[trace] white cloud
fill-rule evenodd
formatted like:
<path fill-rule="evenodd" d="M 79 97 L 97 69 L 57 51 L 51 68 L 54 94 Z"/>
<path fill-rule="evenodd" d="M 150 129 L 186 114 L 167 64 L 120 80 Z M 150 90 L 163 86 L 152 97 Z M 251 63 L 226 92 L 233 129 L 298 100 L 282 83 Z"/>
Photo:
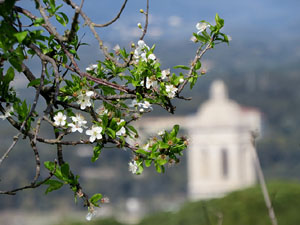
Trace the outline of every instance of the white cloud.
<path fill-rule="evenodd" d="M 171 16 L 168 18 L 168 22 L 169 26 L 173 27 L 177 27 L 181 26 L 182 22 L 182 18 L 178 16 Z"/>
<path fill-rule="evenodd" d="M 148 35 L 151 37 L 158 38 L 156 37 L 161 37 L 163 35 L 163 31 L 162 28 L 158 27 L 149 27 L 148 30 Z"/>
<path fill-rule="evenodd" d="M 15 72 L 15 77 L 11 84 L 12 84 L 13 87 L 17 89 L 22 88 L 26 88 L 26 86 L 28 82 L 28 81 L 24 75 L 22 74 L 24 73 Z"/>

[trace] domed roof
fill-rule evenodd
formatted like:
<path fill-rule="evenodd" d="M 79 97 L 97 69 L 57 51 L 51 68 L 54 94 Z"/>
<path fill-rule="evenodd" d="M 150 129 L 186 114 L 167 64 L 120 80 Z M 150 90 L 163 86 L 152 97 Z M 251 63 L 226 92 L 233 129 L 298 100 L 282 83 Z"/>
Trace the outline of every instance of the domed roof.
<path fill-rule="evenodd" d="M 209 100 L 204 103 L 199 109 L 197 115 L 197 121 L 198 125 L 203 126 L 216 127 L 216 126 L 220 127 L 229 126 L 238 126 L 240 122 L 241 110 L 240 106 L 235 102 L 228 98 L 228 92 L 224 82 L 220 80 L 217 80 L 212 83 L 210 90 L 210 96 Z"/>

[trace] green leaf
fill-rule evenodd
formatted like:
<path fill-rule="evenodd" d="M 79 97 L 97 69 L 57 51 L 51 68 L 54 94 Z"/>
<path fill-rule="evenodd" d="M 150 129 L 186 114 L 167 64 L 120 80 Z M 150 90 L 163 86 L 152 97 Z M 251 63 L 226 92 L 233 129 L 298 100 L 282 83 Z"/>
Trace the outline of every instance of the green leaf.
<path fill-rule="evenodd" d="M 35 18 L 34 25 L 35 26 L 40 26 L 45 23 L 44 19 L 42 18 L 37 18 L 36 20 Z"/>
<path fill-rule="evenodd" d="M 11 66 L 7 71 L 5 77 L 4 75 L 4 80 L 3 80 L 5 84 L 5 85 L 9 85 L 9 83 L 13 80 L 15 75 L 14 70 Z"/>
<path fill-rule="evenodd" d="M 112 139 L 116 138 L 116 133 L 113 129 L 109 128 L 106 129 L 108 135 L 112 138 L 114 138 Z"/>
<path fill-rule="evenodd" d="M 36 79 L 31 81 L 27 86 L 27 87 L 34 86 L 38 86 L 40 83 L 40 78 L 38 78 Z"/>
<path fill-rule="evenodd" d="M 218 14 L 216 14 L 215 18 L 217 29 L 218 27 L 217 33 L 224 25 L 224 20 L 220 18 Z"/>
<path fill-rule="evenodd" d="M 159 148 L 162 149 L 168 149 L 169 147 L 169 145 L 167 143 L 163 142 L 159 142 Z"/>
<path fill-rule="evenodd" d="M 58 14 L 60 14 L 63 18 L 66 24 L 70 21 L 69 20 L 66 14 L 62 12 L 58 12 Z"/>
<path fill-rule="evenodd" d="M 18 57 L 14 56 L 13 56 L 9 58 L 9 61 L 12 66 L 19 72 L 23 71 L 22 70 L 22 68 L 20 64 L 20 59 Z"/>
<path fill-rule="evenodd" d="M 145 165 L 146 167 L 150 167 L 151 166 L 152 160 L 145 160 Z"/>
<path fill-rule="evenodd" d="M 58 22 L 64 26 L 66 26 L 66 23 L 64 19 L 62 19 L 64 18 L 56 14 L 55 15 L 56 19 Z"/>
<path fill-rule="evenodd" d="M 53 191 L 58 189 L 62 187 L 63 185 L 63 183 L 56 180 L 49 180 L 44 183 L 45 184 L 50 186 L 46 189 L 45 194 L 46 194 Z"/>
<path fill-rule="evenodd" d="M 93 162 L 94 162 L 98 159 L 102 149 L 102 146 L 98 144 L 93 148 L 93 156 L 91 160 Z"/>
<path fill-rule="evenodd" d="M 20 44 L 26 37 L 28 33 L 28 31 L 22 31 L 24 32 L 15 33 L 14 35 L 17 39 Z"/>
<path fill-rule="evenodd" d="M 44 162 L 44 166 L 50 171 L 54 171 L 55 167 L 55 163 L 49 161 L 45 161 L 47 162 Z"/>
<path fill-rule="evenodd" d="M 190 70 L 190 67 L 182 65 L 178 65 L 173 67 L 175 69 L 179 69 Z"/>
<path fill-rule="evenodd" d="M 99 206 L 98 200 L 99 202 L 102 198 L 102 194 L 96 193 L 98 194 L 94 194 L 90 199 L 90 201 L 93 205 L 98 206 Z"/>
<path fill-rule="evenodd" d="M 179 129 L 179 125 L 174 125 L 172 130 L 170 134 L 172 138 L 173 137 L 176 137 L 178 133 Z"/>
<path fill-rule="evenodd" d="M 155 166 L 156 170 L 158 173 L 162 173 L 162 167 L 158 164 L 156 162 Z"/>
<path fill-rule="evenodd" d="M 157 164 L 159 164 L 161 166 L 165 165 L 168 161 L 165 159 L 159 158 L 156 160 Z"/>
<path fill-rule="evenodd" d="M 195 66 L 195 70 L 199 70 L 201 67 L 201 62 L 198 60 Z"/>
<path fill-rule="evenodd" d="M 61 171 L 64 178 L 69 179 L 70 171 L 69 164 L 67 163 L 63 163 L 65 164 L 61 165 Z"/>
<path fill-rule="evenodd" d="M 135 151 L 137 152 L 136 153 L 147 155 L 150 153 L 148 152 L 143 149 L 139 149 Z"/>

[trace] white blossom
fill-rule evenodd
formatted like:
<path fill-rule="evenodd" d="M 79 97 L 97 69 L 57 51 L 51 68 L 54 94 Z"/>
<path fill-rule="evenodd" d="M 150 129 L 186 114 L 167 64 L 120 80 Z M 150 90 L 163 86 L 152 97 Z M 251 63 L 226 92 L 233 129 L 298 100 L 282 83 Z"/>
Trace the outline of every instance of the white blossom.
<path fill-rule="evenodd" d="M 165 130 L 162 130 L 158 132 L 158 135 L 161 136 L 165 134 Z"/>
<path fill-rule="evenodd" d="M 96 126 L 92 126 L 91 129 L 86 131 L 86 134 L 91 136 L 90 137 L 90 139 L 89 137 L 90 142 L 94 142 L 96 139 L 100 140 L 98 139 L 102 139 L 102 133 L 101 135 L 102 129 L 102 127 Z"/>
<path fill-rule="evenodd" d="M 151 109 L 152 109 L 151 105 L 148 101 L 144 101 L 144 103 L 142 103 L 142 107 L 146 109 L 150 108 Z"/>
<path fill-rule="evenodd" d="M 89 221 L 91 221 L 93 217 L 94 218 L 96 215 L 96 211 L 94 210 L 92 210 L 88 212 L 86 216 L 86 220 Z"/>
<path fill-rule="evenodd" d="M 142 60 L 143 61 L 147 62 L 147 59 L 146 52 L 142 52 L 140 56 Z"/>
<path fill-rule="evenodd" d="M 104 197 L 101 199 L 101 203 L 109 203 L 110 201 L 110 199 L 108 197 Z"/>
<path fill-rule="evenodd" d="M 93 91 L 88 91 L 85 90 L 81 91 L 81 92 L 77 98 L 77 103 L 80 104 L 80 107 L 82 110 L 86 108 L 86 107 L 90 107 L 92 105 L 91 101 L 91 97 L 95 94 Z"/>
<path fill-rule="evenodd" d="M 141 59 L 143 61 L 147 61 L 146 53 L 147 52 L 145 51 L 150 49 L 149 46 L 147 46 L 143 40 L 139 40 L 137 44 L 137 47 L 134 52 L 134 58 L 137 62 Z M 153 57 L 152 55 L 151 57 Z"/>
<path fill-rule="evenodd" d="M 71 117 L 71 118 L 74 123 L 77 123 L 81 125 L 82 126 L 84 126 L 87 122 L 83 116 L 79 113 L 76 113 L 74 118 L 74 116 Z"/>
<path fill-rule="evenodd" d="M 97 109 L 96 108 L 96 113 L 102 116 L 102 115 L 107 114 L 108 114 L 108 110 L 104 108 L 106 107 L 102 106 L 100 107 Z"/>
<path fill-rule="evenodd" d="M 94 94 L 94 92 L 92 91 L 86 91 L 85 95 L 89 97 L 93 96 Z"/>
<path fill-rule="evenodd" d="M 154 85 L 154 80 L 153 80 L 150 78 L 146 77 L 146 88 L 149 89 Z M 141 81 L 141 85 L 144 86 L 144 81 L 145 80 Z"/>
<path fill-rule="evenodd" d="M 162 71 L 161 72 L 161 79 L 166 79 L 168 75 L 169 77 L 170 73 L 170 69 L 166 69 Z"/>
<path fill-rule="evenodd" d="M 93 65 L 89 65 L 86 69 L 86 71 L 93 71 L 98 68 L 98 64 L 91 64 Z"/>
<path fill-rule="evenodd" d="M 193 36 L 189 39 L 193 42 L 196 43 L 198 41 L 196 37 L 194 36 Z"/>
<path fill-rule="evenodd" d="M 123 119 L 122 119 L 118 122 L 116 123 L 119 125 L 124 122 L 126 121 Z"/>
<path fill-rule="evenodd" d="M 156 56 L 152 53 L 148 56 L 148 59 L 153 60 L 153 61 L 156 60 Z"/>
<path fill-rule="evenodd" d="M 182 79 L 181 77 L 179 80 L 180 83 L 183 83 L 184 81 L 183 77 Z"/>
<path fill-rule="evenodd" d="M 73 122 L 73 123 L 68 124 L 69 127 L 71 127 L 71 131 L 74 132 L 78 131 L 78 132 L 82 133 L 83 132 L 83 128 L 81 127 L 86 127 L 85 125 L 87 122 L 84 117 L 80 114 L 79 113 L 74 117 L 73 115 L 71 118 Z"/>
<path fill-rule="evenodd" d="M 137 161 L 131 161 L 133 162 L 129 162 L 128 166 L 129 164 L 129 171 L 134 174 L 136 174 L 137 170 L 138 170 L 138 166 L 136 162 Z"/>
<path fill-rule="evenodd" d="M 54 122 L 55 126 L 64 126 L 66 123 L 66 117 L 62 112 L 58 112 L 54 117 Z"/>
<path fill-rule="evenodd" d="M 120 127 L 122 128 L 118 131 L 116 133 L 117 136 L 122 136 L 126 134 L 126 131 L 125 127 Z"/>
<path fill-rule="evenodd" d="M 138 48 L 142 49 L 146 47 L 148 50 L 149 48 L 145 43 L 143 40 L 139 40 L 138 43 Z"/>
<path fill-rule="evenodd" d="M 71 131 L 74 132 L 78 131 L 78 132 L 82 133 L 83 132 L 83 128 L 77 123 L 71 123 L 67 125 L 70 127 L 71 127 Z"/>
<path fill-rule="evenodd" d="M 198 30 L 197 34 L 201 33 L 202 32 L 208 28 L 209 27 L 211 26 L 206 22 L 200 22 L 196 24 L 196 29 Z"/>
<path fill-rule="evenodd" d="M 174 98 L 178 89 L 179 88 L 174 87 L 176 86 L 170 85 L 166 85 L 166 92 L 168 93 L 168 97 L 170 98 Z"/>
<path fill-rule="evenodd" d="M 144 145 L 143 148 L 144 150 L 149 152 L 150 150 L 149 151 L 150 144 L 148 143 Z"/>
<path fill-rule="evenodd" d="M 4 120 L 9 117 L 11 116 L 11 115 L 14 111 L 14 110 L 13 106 L 9 106 L 5 112 L 4 115 L 0 115 L 0 118 Z"/>
<path fill-rule="evenodd" d="M 114 50 L 116 54 L 119 54 L 120 52 L 120 48 L 119 44 L 118 44 L 114 46 L 113 50 Z"/>

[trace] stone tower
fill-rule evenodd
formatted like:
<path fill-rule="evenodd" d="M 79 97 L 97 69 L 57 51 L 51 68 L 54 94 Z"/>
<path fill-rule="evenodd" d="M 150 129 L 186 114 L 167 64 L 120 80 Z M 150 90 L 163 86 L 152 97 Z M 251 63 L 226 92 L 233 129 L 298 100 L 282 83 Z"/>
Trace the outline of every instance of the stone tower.
<path fill-rule="evenodd" d="M 204 103 L 199 109 L 196 115 L 189 118 L 188 127 L 188 131 L 191 142 L 188 152 L 188 195 L 191 200 L 212 198 L 224 196 L 226 193 L 255 184 L 256 180 L 255 170 L 252 155 L 252 148 L 250 132 L 260 129 L 260 114 L 256 109 L 244 108 L 228 98 L 227 90 L 225 85 L 222 81 L 218 80 L 211 85 L 209 100 Z"/>

